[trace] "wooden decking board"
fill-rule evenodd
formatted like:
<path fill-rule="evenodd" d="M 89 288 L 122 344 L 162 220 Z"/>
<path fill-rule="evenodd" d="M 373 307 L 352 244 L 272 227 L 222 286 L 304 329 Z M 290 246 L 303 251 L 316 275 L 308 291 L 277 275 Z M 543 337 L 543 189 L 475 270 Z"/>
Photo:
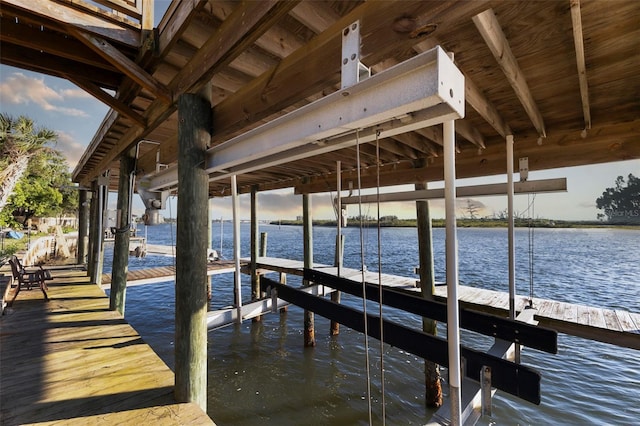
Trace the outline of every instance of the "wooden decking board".
<path fill-rule="evenodd" d="M 539 310 L 534 317 L 543 326 L 553 328 L 560 332 L 585 338 L 636 349 L 640 349 L 640 314 L 623 311 L 617 311 L 557 301 L 534 298 L 534 307 Z M 509 298 L 507 293 L 466 286 L 459 286 L 458 295 L 460 302 L 469 308 L 502 316 L 507 316 L 509 308 Z M 267 257 L 259 257 L 258 262 L 259 268 L 297 275 L 303 275 L 303 262 Z M 413 286 L 415 278 L 391 276 L 383 274 L 383 285 L 401 288 L 406 291 L 419 293 L 420 289 Z M 344 268 L 341 275 L 357 282 L 361 281 L 361 272 L 354 269 Z M 516 311 L 522 311 L 529 303 L 528 296 L 516 295 L 515 300 Z M 436 286 L 435 300 L 446 301 L 447 286 Z M 335 273 L 335 269 L 328 265 L 315 264 L 314 267 L 328 273 Z M 372 283 L 377 283 L 379 275 L 375 272 L 367 272 L 367 280 Z"/>
<path fill-rule="evenodd" d="M 49 294 L 51 301 L 46 303 L 39 292 L 21 292 L 10 311 L 1 319 L 0 348 L 0 375 L 2 383 L 0 424 L 50 423 L 61 424 L 121 424 L 125 423 L 156 424 L 212 424 L 211 420 L 196 404 L 177 404 L 173 398 L 173 374 L 165 364 L 118 314 L 108 310 L 108 300 L 101 289 L 89 283 L 84 273 L 78 272 L 76 276 L 56 277 L 50 286 Z"/>

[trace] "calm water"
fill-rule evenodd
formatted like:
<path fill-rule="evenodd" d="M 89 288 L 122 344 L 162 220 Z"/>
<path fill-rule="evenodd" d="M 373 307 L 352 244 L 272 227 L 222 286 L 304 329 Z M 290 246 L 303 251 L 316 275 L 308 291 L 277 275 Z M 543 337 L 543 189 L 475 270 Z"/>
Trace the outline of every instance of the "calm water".
<path fill-rule="evenodd" d="M 365 341 L 362 335 L 343 327 L 339 337 L 328 337 L 329 321 L 316 315 L 316 348 L 302 348 L 302 310 L 291 306 L 287 315 L 266 315 L 261 323 L 248 322 L 209 332 L 209 414 L 218 425 L 330 425 L 367 424 Z M 557 356 L 531 350 L 523 351 L 523 362 L 542 373 L 542 404 L 537 406 L 500 392 L 494 397 L 493 417 L 480 420 L 483 425 L 599 424 L 631 425 L 640 423 L 640 352 L 559 334 Z M 640 312 L 640 232 L 619 230 L 555 230 L 534 230 L 534 295 L 538 297 Z M 380 365 L 384 361 L 384 398 L 387 424 L 424 424 L 433 413 L 423 405 L 423 360 L 385 344 L 381 358 L 380 342 L 370 338 L 369 349 L 374 424 L 381 424 L 383 398 Z M 507 291 L 507 234 L 505 229 L 459 229 L 460 284 Z M 132 287 L 127 290 L 126 317 L 169 366 L 173 366 L 173 333 L 174 297 L 173 282 Z M 413 277 L 413 269 L 417 264 L 417 236 L 414 228 L 384 228 L 382 232 L 382 272 Z M 262 225 L 259 231 L 268 233 L 268 255 L 302 260 L 302 227 Z M 529 237 L 526 228 L 516 231 L 518 294 L 529 294 Z M 329 264 L 333 262 L 335 229 L 315 227 L 314 232 L 314 261 Z M 358 229 L 347 228 L 346 233 L 345 262 L 346 267 L 360 268 L 360 238 Z M 215 277 L 213 307 L 218 308 L 232 304 L 232 275 Z M 376 229 L 364 231 L 366 264 L 369 270 L 378 270 Z M 444 280 L 444 229 L 434 229 L 434 247 L 437 279 Z M 213 238 L 215 248 L 219 249 L 222 232 L 222 255 L 232 255 L 231 224 L 222 229 L 214 223 Z M 149 244 L 171 244 L 171 225 L 148 227 Z M 420 329 L 420 317 L 388 309 L 384 311 L 385 318 Z M 171 258 L 148 256 L 142 259 L 131 258 L 130 269 L 172 264 Z M 490 341 L 471 333 L 462 333 L 463 344 L 477 348 L 488 348 Z M 249 227 L 242 225 L 242 256 L 249 256 Z M 361 308 L 361 302 L 343 294 L 343 302 Z M 243 300 L 250 295 L 248 277 L 243 277 Z M 111 268 L 108 247 L 105 269 Z M 370 305 L 370 311 L 377 311 L 377 305 Z"/>

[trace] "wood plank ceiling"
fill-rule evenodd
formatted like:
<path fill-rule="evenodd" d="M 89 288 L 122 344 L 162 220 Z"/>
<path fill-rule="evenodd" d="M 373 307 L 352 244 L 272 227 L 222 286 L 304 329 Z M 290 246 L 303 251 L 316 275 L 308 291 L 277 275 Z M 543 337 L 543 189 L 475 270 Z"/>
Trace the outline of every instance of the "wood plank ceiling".
<path fill-rule="evenodd" d="M 177 161 L 177 97 L 210 86 L 214 127 L 212 146 L 338 90 L 340 79 L 341 30 L 355 20 L 361 20 L 362 62 L 376 73 L 438 45 L 454 55 L 456 64 L 466 77 L 466 117 L 456 122 L 459 178 L 505 173 L 505 135 L 515 135 L 515 157 L 528 156 L 530 170 L 536 170 L 640 158 L 640 1 L 622 0 L 612 3 L 603 0 L 495 1 L 266 1 L 248 2 L 220 1 L 173 1 L 156 30 L 149 25 L 150 0 L 94 0 L 100 7 L 77 0 L 0 0 L 0 46 L 2 63 L 66 78 L 112 107 L 75 170 L 73 179 L 84 185 L 109 169 L 111 189 L 117 188 L 119 156 L 138 145 L 137 176 L 144 176 Z M 345 185 L 356 178 L 356 149 L 347 148 L 237 176 L 241 192 L 293 187 L 299 192 L 334 191 L 336 160 L 341 160 Z M 442 129 L 437 126 L 380 140 L 380 184 L 384 185 L 442 180 Z M 376 186 L 376 143 L 361 145 L 362 186 Z M 211 196 L 229 195 L 228 179 L 210 183 Z"/>

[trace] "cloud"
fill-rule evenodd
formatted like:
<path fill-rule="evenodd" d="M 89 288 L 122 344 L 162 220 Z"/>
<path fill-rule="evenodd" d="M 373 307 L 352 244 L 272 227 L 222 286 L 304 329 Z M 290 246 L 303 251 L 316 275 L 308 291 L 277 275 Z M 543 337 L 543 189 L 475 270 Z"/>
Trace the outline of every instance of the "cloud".
<path fill-rule="evenodd" d="M 75 168 L 76 165 L 80 159 L 85 149 L 84 145 L 76 140 L 73 135 L 63 131 L 56 130 L 58 137 L 58 142 L 56 149 L 62 152 L 66 159 L 71 169 Z"/>
<path fill-rule="evenodd" d="M 84 97 L 79 94 L 79 90 L 72 89 L 57 91 L 46 85 L 43 78 L 37 78 L 29 77 L 22 73 L 15 72 L 0 84 L 0 97 L 4 102 L 12 104 L 23 104 L 27 105 L 33 103 L 39 106 L 46 111 L 58 112 L 64 115 L 79 117 L 89 117 L 86 113 L 80 109 L 61 106 L 54 103 L 62 103 L 69 97 L 73 98 Z"/>

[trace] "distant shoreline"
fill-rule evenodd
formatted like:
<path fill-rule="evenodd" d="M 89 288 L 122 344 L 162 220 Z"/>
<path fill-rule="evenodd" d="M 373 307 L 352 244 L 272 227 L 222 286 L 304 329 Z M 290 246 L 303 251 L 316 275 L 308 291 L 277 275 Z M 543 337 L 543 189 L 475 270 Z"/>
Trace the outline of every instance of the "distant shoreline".
<path fill-rule="evenodd" d="M 640 224 L 622 223 L 614 223 L 595 221 L 576 221 L 560 220 L 538 219 L 533 220 L 525 219 L 515 219 L 515 227 L 552 228 L 619 228 L 636 230 L 640 230 Z M 463 219 L 456 219 L 457 226 L 463 228 L 504 228 L 508 227 L 508 221 L 505 219 Z M 416 219 L 395 219 L 393 220 L 381 220 L 380 227 L 416 227 L 417 223 Z M 269 224 L 274 225 L 279 225 L 302 226 L 303 222 L 300 220 L 282 220 L 278 221 L 270 221 Z M 335 220 L 313 220 L 313 226 L 319 226 L 334 227 L 338 225 Z M 432 227 L 437 228 L 441 228 L 445 227 L 446 223 L 445 219 L 432 219 Z M 363 222 L 363 227 L 378 227 L 377 220 L 367 220 Z M 354 219 L 349 219 L 346 227 L 355 227 L 359 226 L 359 222 Z"/>

